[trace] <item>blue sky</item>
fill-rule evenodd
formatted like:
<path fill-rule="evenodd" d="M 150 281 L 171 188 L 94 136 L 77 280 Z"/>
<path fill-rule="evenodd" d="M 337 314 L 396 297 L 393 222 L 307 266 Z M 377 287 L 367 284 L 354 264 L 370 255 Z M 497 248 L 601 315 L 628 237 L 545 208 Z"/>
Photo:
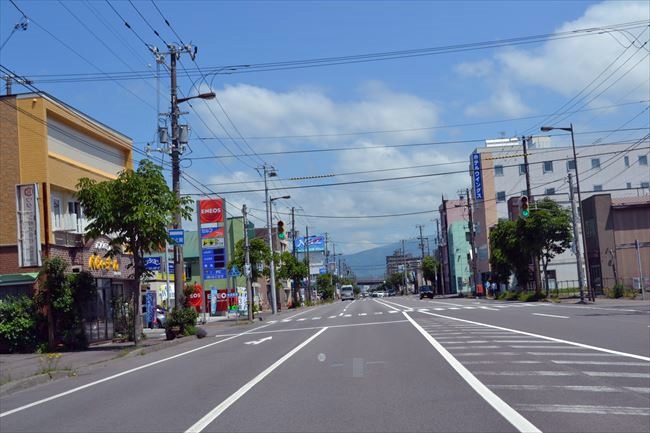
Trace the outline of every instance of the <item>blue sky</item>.
<path fill-rule="evenodd" d="M 314 234 L 328 232 L 337 252 L 350 253 L 419 236 L 417 225 L 424 225 L 424 235 L 433 235 L 441 196 L 457 198 L 457 192 L 471 186 L 467 170 L 470 153 L 486 139 L 537 134 L 541 123 L 574 124 L 578 145 L 640 138 L 647 134 L 650 91 L 648 48 L 650 9 L 648 2 L 534 1 L 473 2 L 409 1 L 237 1 L 46 1 L 0 0 L 0 62 L 4 68 L 33 80 L 35 86 L 132 138 L 140 159 L 147 142 L 154 146 L 159 112 L 169 111 L 169 73 L 162 68 L 160 81 L 155 79 L 156 63 L 146 44 L 165 50 L 165 43 L 191 43 L 199 47 L 195 64 L 185 54 L 180 58 L 178 80 L 180 97 L 213 90 L 219 100 L 185 102 L 182 122 L 192 126 L 189 150 L 183 154 L 183 194 L 224 193 L 230 214 L 237 216 L 245 202 L 257 227 L 265 226 L 263 183 L 256 169 L 265 163 L 277 168 L 278 178 L 269 183 L 272 198 L 290 193 L 292 199 L 275 201 L 274 216 L 289 223 L 288 208 L 296 207 L 296 229 Z M 295 61 L 394 52 L 394 58 L 296 69 Z M 255 65 L 292 61 L 293 68 L 260 68 Z M 26 30 L 12 31 L 23 14 L 30 19 Z M 429 49 L 417 56 L 404 56 L 406 50 Z M 140 78 L 117 80 L 126 71 Z M 568 144 L 566 135 L 558 135 L 553 142 Z M 591 27 L 599 31 L 566 33 Z M 153 160 L 161 161 L 161 153 L 152 153 Z M 421 175 L 402 180 L 375 181 Z M 504 43 L 515 38 L 525 43 Z M 15 93 L 26 89 L 14 85 Z M 339 183 L 345 185 L 307 187 Z"/>

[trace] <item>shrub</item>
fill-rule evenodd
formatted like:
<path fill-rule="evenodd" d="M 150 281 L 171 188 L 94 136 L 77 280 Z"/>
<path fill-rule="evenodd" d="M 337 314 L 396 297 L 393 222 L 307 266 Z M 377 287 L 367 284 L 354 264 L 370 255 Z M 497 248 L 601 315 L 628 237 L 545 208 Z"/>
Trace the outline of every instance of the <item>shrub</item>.
<path fill-rule="evenodd" d="M 619 298 L 623 296 L 626 288 L 623 284 L 620 283 L 616 284 L 611 288 L 606 288 L 605 291 L 607 297 L 613 299 Z"/>
<path fill-rule="evenodd" d="M 533 302 L 545 299 L 545 295 L 543 293 L 531 292 L 521 292 L 518 296 L 518 300 L 522 302 Z"/>
<path fill-rule="evenodd" d="M 196 331 L 196 322 L 198 315 L 194 307 L 186 307 L 184 308 L 176 308 L 169 313 L 165 323 L 165 327 L 166 331 L 171 331 L 173 328 L 178 327 L 180 335 L 193 335 Z"/>
<path fill-rule="evenodd" d="M 6 300 L 0 302 L 0 352 L 33 352 L 37 342 L 35 337 L 37 321 L 35 306 L 32 300 L 26 296 L 22 296 L 18 298 L 9 296 Z"/>
<path fill-rule="evenodd" d="M 519 293 L 515 291 L 505 291 L 507 292 L 500 293 L 498 297 L 498 299 L 503 300 L 510 301 L 519 299 Z"/>

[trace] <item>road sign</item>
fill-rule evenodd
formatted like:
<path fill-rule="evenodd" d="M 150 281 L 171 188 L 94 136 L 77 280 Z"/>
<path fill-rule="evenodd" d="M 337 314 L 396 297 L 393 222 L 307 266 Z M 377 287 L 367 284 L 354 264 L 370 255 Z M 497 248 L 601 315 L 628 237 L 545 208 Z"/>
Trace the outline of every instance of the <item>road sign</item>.
<path fill-rule="evenodd" d="M 237 267 L 235 266 L 233 266 L 230 271 L 229 274 L 230 277 L 239 277 L 241 274 Z"/>
<path fill-rule="evenodd" d="M 145 265 L 145 269 L 150 270 L 158 270 L 158 272 L 161 268 L 161 263 L 162 259 L 159 255 L 154 257 L 145 257 L 144 259 Z"/>
<path fill-rule="evenodd" d="M 173 242 L 174 243 L 178 245 L 183 245 L 184 243 L 184 230 L 182 229 L 169 229 L 168 233 Z"/>

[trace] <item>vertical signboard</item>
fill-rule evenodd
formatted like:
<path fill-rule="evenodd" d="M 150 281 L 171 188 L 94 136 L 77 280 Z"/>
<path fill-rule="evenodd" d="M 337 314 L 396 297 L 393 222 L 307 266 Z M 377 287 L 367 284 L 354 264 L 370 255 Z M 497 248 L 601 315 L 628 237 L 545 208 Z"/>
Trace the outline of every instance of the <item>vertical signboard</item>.
<path fill-rule="evenodd" d="M 482 182 L 481 158 L 479 153 L 472 153 L 472 166 L 473 186 L 476 200 L 484 200 L 484 194 Z"/>
<path fill-rule="evenodd" d="M 226 234 L 225 201 L 222 199 L 211 199 L 209 200 L 201 200 L 197 202 L 200 259 L 202 271 L 201 273 L 203 280 L 227 279 L 227 259 L 225 239 Z"/>
<path fill-rule="evenodd" d="M 20 267 L 38 267 L 42 266 L 41 255 L 40 226 L 40 215 L 38 203 L 38 191 L 37 184 L 26 184 L 22 185 L 16 185 L 17 233 L 18 255 L 18 263 Z"/>

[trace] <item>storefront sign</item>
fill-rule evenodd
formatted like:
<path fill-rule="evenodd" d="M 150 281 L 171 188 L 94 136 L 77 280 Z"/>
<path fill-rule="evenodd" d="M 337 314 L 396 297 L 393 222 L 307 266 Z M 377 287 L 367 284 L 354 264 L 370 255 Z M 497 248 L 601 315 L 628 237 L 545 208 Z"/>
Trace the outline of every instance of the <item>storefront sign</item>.
<path fill-rule="evenodd" d="M 18 255 L 18 265 L 21 267 L 34 267 L 42 265 L 41 256 L 40 225 L 40 214 L 38 202 L 38 191 L 37 184 L 16 185 L 17 233 Z"/>

